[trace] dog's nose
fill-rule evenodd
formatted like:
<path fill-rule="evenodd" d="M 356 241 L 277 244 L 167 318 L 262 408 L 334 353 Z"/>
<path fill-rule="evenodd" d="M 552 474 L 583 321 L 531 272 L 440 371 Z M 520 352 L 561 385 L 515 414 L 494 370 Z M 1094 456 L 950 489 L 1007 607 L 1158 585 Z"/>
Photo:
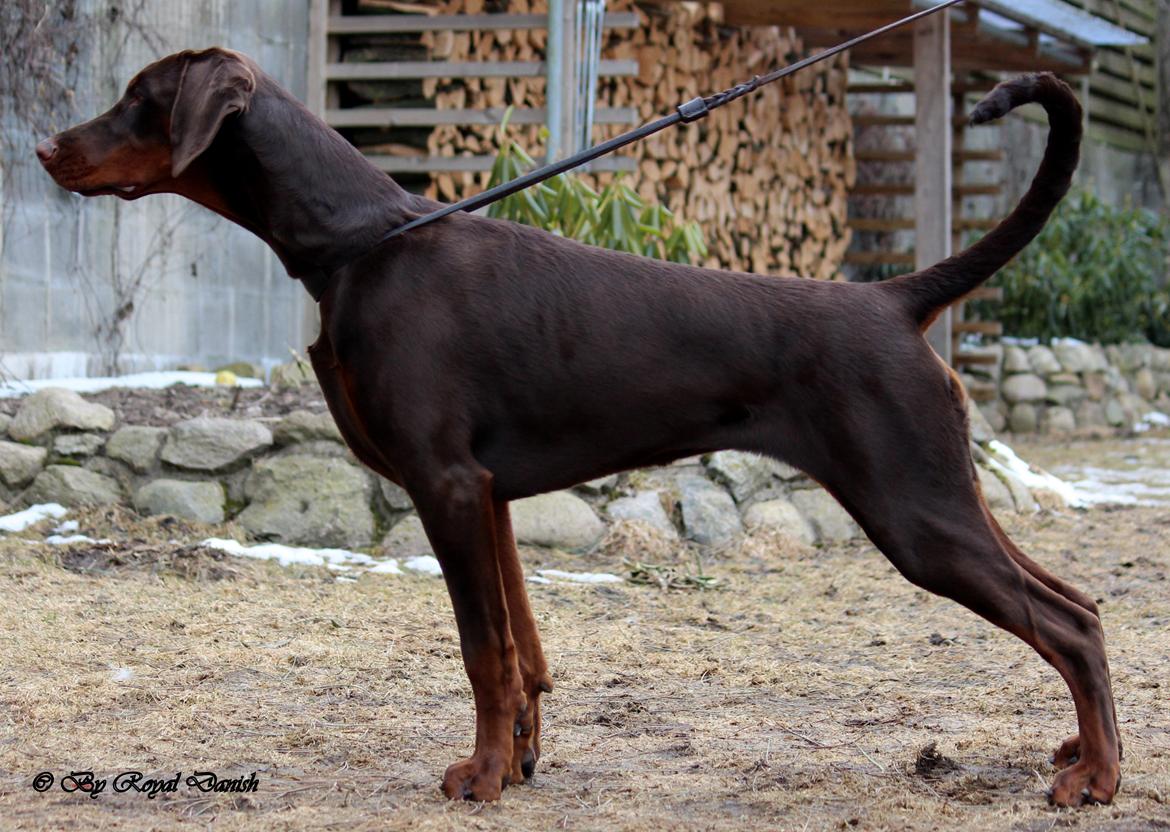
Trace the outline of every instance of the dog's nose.
<path fill-rule="evenodd" d="M 36 154 L 42 163 L 48 162 L 58 152 L 58 146 L 56 141 L 52 138 L 48 138 L 38 143 L 35 149 Z"/>

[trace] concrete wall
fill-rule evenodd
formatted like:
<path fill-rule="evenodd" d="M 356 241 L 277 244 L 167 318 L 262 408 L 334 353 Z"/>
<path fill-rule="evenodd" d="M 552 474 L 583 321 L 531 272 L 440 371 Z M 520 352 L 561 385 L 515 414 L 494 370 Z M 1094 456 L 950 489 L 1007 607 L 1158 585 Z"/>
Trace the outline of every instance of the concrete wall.
<path fill-rule="evenodd" d="M 185 361 L 213 365 L 234 359 L 273 363 L 288 359 L 290 347 L 301 351 L 314 336 L 304 288 L 287 277 L 276 257 L 251 234 L 176 196 L 151 196 L 130 204 L 110 197 L 86 199 L 59 189 L 41 169 L 32 152 L 39 135 L 12 112 L 12 101 L 0 101 L 4 134 L 0 167 L 0 372 L 19 377 L 43 377 L 163 368 Z M 105 111 L 120 95 L 126 82 L 145 64 L 179 49 L 222 45 L 245 52 L 297 95 L 304 98 L 309 0 L 77 0 L 73 39 L 77 44 L 71 92 L 49 103 L 57 130 Z M 129 300 L 134 307 L 119 325 L 117 310 Z M 54 15 L 66 4 L 46 3 Z"/>
<path fill-rule="evenodd" d="M 1089 188 L 1108 204 L 1119 205 L 1131 204 L 1157 211 L 1163 210 L 1164 202 L 1159 183 L 1158 162 L 1151 153 L 1138 153 L 1113 146 L 1087 136 L 1076 178 L 1076 186 Z M 1000 146 L 1009 149 L 1009 157 L 1005 167 L 1005 204 L 1000 208 L 1009 210 L 1026 191 L 1042 159 L 1048 136 L 1048 124 L 1016 116 L 1005 120 Z"/>

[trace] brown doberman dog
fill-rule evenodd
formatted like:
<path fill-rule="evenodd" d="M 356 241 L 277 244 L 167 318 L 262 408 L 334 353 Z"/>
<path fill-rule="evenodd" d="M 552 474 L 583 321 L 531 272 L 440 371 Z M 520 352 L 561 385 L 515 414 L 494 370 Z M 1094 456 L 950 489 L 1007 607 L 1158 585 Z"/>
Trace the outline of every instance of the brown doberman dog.
<path fill-rule="evenodd" d="M 36 153 L 59 185 L 86 196 L 179 193 L 234 221 L 265 240 L 319 301 L 322 334 L 310 350 L 317 375 L 344 438 L 362 462 L 409 491 L 441 565 L 451 597 L 476 708 L 475 754 L 448 767 L 442 784 L 447 797 L 489 800 L 531 775 L 540 752 L 540 697 L 552 690 L 510 524 L 509 501 L 616 472 L 725 448 L 756 452 L 792 463 L 826 486 L 904 576 L 923 589 L 951 598 L 1027 642 L 1065 678 L 1075 703 L 1079 733 L 1059 748 L 1050 800 L 1062 806 L 1111 801 L 1119 784 L 1120 748 L 1101 624 L 1095 602 L 1029 560 L 998 527 L 981 495 L 969 448 L 965 398 L 961 384 L 928 345 L 922 333 L 944 308 L 979 286 L 1033 239 L 1066 192 L 1078 161 L 1082 115 L 1070 88 L 1050 74 L 1028 76 L 1000 85 L 974 110 L 973 121 L 987 122 L 1031 101 L 1045 106 L 1052 126 L 1048 149 L 1031 189 L 1007 219 L 972 248 L 927 270 L 873 285 L 734 274 L 670 264 L 589 247 L 515 224 L 461 213 L 378 246 L 383 233 L 438 206 L 406 192 L 244 56 L 221 48 L 177 53 L 144 68 L 109 112 L 40 143 Z"/>

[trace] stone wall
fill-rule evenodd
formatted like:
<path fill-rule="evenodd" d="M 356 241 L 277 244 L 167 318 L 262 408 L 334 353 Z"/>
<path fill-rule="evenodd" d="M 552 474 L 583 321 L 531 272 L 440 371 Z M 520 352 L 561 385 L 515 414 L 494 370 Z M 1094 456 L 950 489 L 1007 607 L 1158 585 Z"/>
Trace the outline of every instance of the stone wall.
<path fill-rule="evenodd" d="M 0 512 L 38 503 L 77 505 L 127 504 L 144 514 L 167 514 L 212 525 L 232 523 L 236 535 L 297 545 L 385 549 L 387 554 L 406 557 L 430 552 L 407 493 L 363 468 L 350 454 L 330 416 L 302 411 L 265 419 L 193 418 L 167 428 L 125 424 L 113 410 L 62 389 L 45 389 L 25 398 L 13 416 L 0 414 Z M 808 544 L 835 543 L 861 537 L 861 530 L 826 492 L 794 468 L 765 458 L 726 451 L 586 483 L 575 489 L 514 502 L 514 525 L 520 543 L 581 552 L 596 546 L 614 521 L 638 521 L 666 538 L 715 548 L 756 527 L 768 528 Z M 992 459 L 991 432 L 976 410 L 972 415 L 977 443 L 972 447 L 983 489 L 995 511 L 1035 512 L 1038 498 L 1013 474 Z"/>
<path fill-rule="evenodd" d="M 979 407 L 994 429 L 1022 433 L 1066 434 L 1081 431 L 1138 431 L 1162 425 L 1162 414 L 1170 413 L 1170 351 L 1146 344 L 1095 346 L 1067 338 L 1048 344 L 1007 343 L 1001 348 L 1000 363 L 968 378 L 973 381 L 993 381 L 999 398 Z"/>

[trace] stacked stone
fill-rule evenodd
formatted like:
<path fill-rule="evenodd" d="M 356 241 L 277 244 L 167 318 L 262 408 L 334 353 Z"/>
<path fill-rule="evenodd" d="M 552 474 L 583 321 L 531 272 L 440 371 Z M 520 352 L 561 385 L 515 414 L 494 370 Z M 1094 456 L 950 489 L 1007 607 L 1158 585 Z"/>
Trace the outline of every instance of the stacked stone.
<path fill-rule="evenodd" d="M 1022 433 L 1068 434 L 1078 431 L 1131 430 L 1152 412 L 1170 412 L 1170 351 L 1145 344 L 1117 345 L 1104 347 L 1067 339 L 1047 345 L 1029 346 L 1010 344 L 1003 348 L 1002 362 L 994 371 L 994 380 L 998 381 L 999 399 L 980 407 L 994 429 Z"/>
<path fill-rule="evenodd" d="M 430 552 L 421 524 L 405 491 L 368 471 L 348 451 L 330 414 L 299 412 L 273 419 L 194 418 L 168 428 L 120 424 L 116 412 L 64 389 L 46 389 L 24 399 L 15 417 L 0 416 L 0 508 L 52 502 L 68 506 L 130 504 L 143 515 L 168 515 L 211 525 L 231 522 L 251 538 L 297 545 L 355 548 L 379 547 L 396 556 L 422 555 Z M 755 528 L 770 529 L 807 544 L 828 544 L 860 538 L 861 530 L 830 496 L 796 469 L 766 458 L 729 450 L 663 467 L 607 477 L 581 487 L 513 502 L 513 523 L 520 543 L 582 552 L 598 545 L 612 522 L 633 521 L 647 525 L 668 540 L 687 540 L 705 546 L 720 546 Z M 1028 489 L 1008 475 L 979 467 L 985 493 L 995 510 L 1030 512 L 1038 508 Z M 976 439 L 985 443 L 993 435 L 977 412 L 972 413 Z"/>

